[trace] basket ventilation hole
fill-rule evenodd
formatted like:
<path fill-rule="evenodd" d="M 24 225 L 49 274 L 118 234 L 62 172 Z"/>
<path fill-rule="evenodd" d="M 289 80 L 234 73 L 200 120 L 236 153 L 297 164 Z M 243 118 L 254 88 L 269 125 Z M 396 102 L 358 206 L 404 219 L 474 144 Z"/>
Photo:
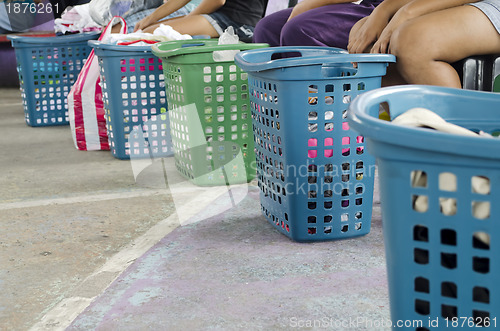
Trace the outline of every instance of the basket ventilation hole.
<path fill-rule="evenodd" d="M 473 236 L 473 247 L 478 249 L 489 250 L 490 248 L 490 235 L 484 232 L 475 232 Z"/>
<path fill-rule="evenodd" d="M 480 219 L 483 220 L 489 218 L 491 210 L 490 203 L 489 201 L 472 201 L 472 214 L 476 219 Z"/>
<path fill-rule="evenodd" d="M 415 301 L 415 311 L 419 314 L 424 315 L 428 315 L 430 312 L 430 302 L 428 301 L 417 299 Z"/>
<path fill-rule="evenodd" d="M 442 191 L 456 192 L 457 190 L 457 178 L 455 174 L 447 172 L 445 172 L 439 174 L 439 189 Z"/>
<path fill-rule="evenodd" d="M 481 287 L 474 287 L 473 290 L 473 301 L 478 302 L 486 303 L 490 303 L 490 293 L 488 289 L 489 288 Z"/>
<path fill-rule="evenodd" d="M 443 304 L 441 307 L 441 314 L 443 318 L 446 318 L 450 320 L 450 319 L 457 318 L 458 310 L 456 306 L 446 305 Z"/>
<path fill-rule="evenodd" d="M 414 289 L 416 292 L 429 293 L 430 289 L 429 280 L 425 278 L 421 277 L 416 277 L 414 283 Z"/>
<path fill-rule="evenodd" d="M 428 197 L 423 195 L 413 195 L 412 198 L 412 205 L 414 210 L 421 213 L 426 212 L 428 209 Z"/>
<path fill-rule="evenodd" d="M 442 282 L 441 285 L 441 295 L 444 297 L 457 298 L 457 292 L 458 292 L 456 283 L 451 282 Z"/>
<path fill-rule="evenodd" d="M 447 245 L 456 246 L 457 244 L 457 236 L 455 231 L 450 229 L 445 229 L 441 230 L 441 242 L 443 245 Z"/>
<path fill-rule="evenodd" d="M 419 264 L 428 264 L 429 260 L 429 251 L 424 249 L 416 248 L 414 250 L 414 261 Z"/>
<path fill-rule="evenodd" d="M 451 269 L 456 269 L 457 267 L 457 254 L 453 253 L 441 253 L 441 264 L 444 268 Z"/>
<path fill-rule="evenodd" d="M 476 272 L 484 274 L 489 273 L 490 267 L 490 262 L 489 258 L 483 257 L 473 257 L 473 270 Z"/>
<path fill-rule="evenodd" d="M 445 215 L 447 216 L 451 216 L 456 214 L 457 212 L 457 202 L 455 198 L 447 198 L 441 197 L 440 199 L 439 197 L 440 207 L 440 212 Z"/>
<path fill-rule="evenodd" d="M 476 325 L 477 326 L 481 327 L 485 327 L 492 324 L 487 323 L 491 320 L 489 312 L 476 310 L 473 310 L 473 320 L 475 321 Z"/>
<path fill-rule="evenodd" d="M 316 85 L 309 85 L 308 88 L 308 92 L 311 93 L 318 93 L 318 86 Z"/>
<path fill-rule="evenodd" d="M 471 180 L 472 193 L 484 195 L 486 195 L 490 194 L 490 180 L 488 177 L 480 176 L 473 176 Z"/>
<path fill-rule="evenodd" d="M 428 184 L 427 177 L 427 173 L 423 171 L 419 170 L 416 170 L 411 172 L 410 176 L 411 184 L 412 187 L 418 187 L 427 188 Z"/>
<path fill-rule="evenodd" d="M 308 97 L 308 103 L 311 105 L 317 105 L 318 101 L 318 97 L 314 96 L 315 97 Z"/>

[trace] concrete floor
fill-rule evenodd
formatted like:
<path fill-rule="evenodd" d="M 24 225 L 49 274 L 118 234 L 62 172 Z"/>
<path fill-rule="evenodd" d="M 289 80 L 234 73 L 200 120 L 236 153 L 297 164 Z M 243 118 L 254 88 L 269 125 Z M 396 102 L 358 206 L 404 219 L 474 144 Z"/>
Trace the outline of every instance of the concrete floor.
<path fill-rule="evenodd" d="M 230 205 L 226 187 L 200 188 L 185 182 L 174 170 L 171 158 L 153 162 L 135 177 L 136 163 L 114 159 L 109 152 L 85 152 L 74 149 L 69 126 L 36 128 L 25 125 L 19 89 L 0 89 L 0 129 L 1 134 L 0 187 L 0 330 L 227 330 L 240 329 L 263 330 L 286 330 L 316 323 L 318 329 L 390 330 L 368 326 L 370 322 L 381 323 L 390 319 L 380 212 L 376 190 L 371 233 L 365 237 L 340 241 L 303 244 L 295 243 L 275 231 L 261 215 L 255 183 L 233 187 L 230 194 L 241 198 L 236 206 Z M 352 320 L 360 321 L 356 328 L 340 326 Z M 167 174 L 168 186 L 165 181 L 164 168 Z"/>

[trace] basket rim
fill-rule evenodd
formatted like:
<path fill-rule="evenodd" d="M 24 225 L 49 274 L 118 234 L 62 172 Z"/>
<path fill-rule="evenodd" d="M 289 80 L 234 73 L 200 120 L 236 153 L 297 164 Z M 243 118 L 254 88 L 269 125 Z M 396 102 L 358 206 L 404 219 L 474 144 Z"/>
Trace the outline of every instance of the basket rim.
<path fill-rule="evenodd" d="M 333 47 L 311 46 L 282 46 L 249 50 L 238 53 L 235 57 L 236 64 L 243 70 L 247 72 L 255 72 L 282 68 L 312 65 L 332 65 L 358 63 L 392 63 L 396 62 L 396 56 L 389 54 L 350 54 L 344 49 Z M 273 54 L 288 53 L 301 53 L 302 56 L 286 58 L 272 59 Z"/>
<path fill-rule="evenodd" d="M 359 96 L 351 103 L 348 113 L 348 120 L 351 127 L 375 143 L 386 143 L 408 149 L 416 149 L 431 152 L 437 152 L 461 156 L 490 159 L 496 161 L 500 161 L 500 138 L 474 137 L 453 134 L 427 129 L 396 125 L 378 118 L 378 107 L 377 114 L 373 113 L 373 106 L 382 102 L 390 101 L 391 97 L 407 94 L 416 95 L 423 99 L 433 97 L 438 97 L 442 99 L 451 98 L 457 99 L 472 98 L 479 102 L 497 102 L 500 106 L 500 94 L 488 92 L 445 87 L 417 85 L 405 85 L 379 88 L 365 93 Z M 431 109 L 433 111 L 439 114 L 439 110 Z M 477 116 L 477 112 L 471 111 L 471 113 Z M 368 114 L 371 107 L 372 114 Z M 500 129 L 500 115 L 498 125 Z"/>
<path fill-rule="evenodd" d="M 218 45 L 218 39 L 190 39 L 188 40 L 184 40 L 161 42 L 152 45 L 153 54 L 163 59 L 174 58 L 172 57 L 187 55 L 197 55 L 207 53 L 212 53 L 216 51 L 231 50 L 237 50 L 242 51 L 259 48 L 268 47 L 270 46 L 268 44 L 260 43 L 245 43 L 241 42 L 237 44 L 226 44 Z M 219 61 L 222 62 L 233 62 L 233 60 L 229 60 L 227 61 Z M 191 45 L 194 47 L 187 47 Z"/>

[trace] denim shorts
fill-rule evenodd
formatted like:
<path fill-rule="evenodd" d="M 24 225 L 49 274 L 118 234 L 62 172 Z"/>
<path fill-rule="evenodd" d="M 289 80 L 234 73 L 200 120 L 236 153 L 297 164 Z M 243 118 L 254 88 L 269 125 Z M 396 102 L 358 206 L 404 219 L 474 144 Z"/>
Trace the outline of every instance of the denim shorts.
<path fill-rule="evenodd" d="M 254 27 L 250 25 L 242 24 L 233 21 L 224 14 L 217 12 L 209 14 L 205 14 L 201 15 L 204 16 L 214 28 L 220 36 L 229 26 L 233 26 L 235 32 L 238 36 L 240 41 L 249 43 L 252 42 L 253 33 L 254 31 Z"/>
<path fill-rule="evenodd" d="M 153 8 L 149 9 L 146 9 L 135 13 L 125 18 L 125 20 L 127 24 L 127 31 L 128 33 L 132 33 L 136 24 L 143 19 L 153 13 L 156 9 L 157 8 Z M 184 7 L 183 7 L 178 10 L 174 12 L 169 15 L 162 18 L 163 19 L 176 18 L 174 17 L 184 16 L 188 14 L 189 14 L 189 10 Z M 164 23 L 167 24 L 169 23 Z"/>

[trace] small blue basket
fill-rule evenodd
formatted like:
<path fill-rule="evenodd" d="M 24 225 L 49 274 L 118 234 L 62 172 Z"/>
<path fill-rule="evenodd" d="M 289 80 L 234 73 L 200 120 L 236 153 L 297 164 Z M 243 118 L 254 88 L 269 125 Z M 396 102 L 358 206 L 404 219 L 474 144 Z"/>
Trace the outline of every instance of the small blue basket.
<path fill-rule="evenodd" d="M 174 155 L 170 132 L 167 102 L 163 72 L 162 61 L 152 54 L 151 46 L 136 46 L 112 45 L 90 40 L 89 44 L 94 48 L 99 63 L 106 122 L 111 151 L 113 156 L 120 159 L 165 157 Z"/>
<path fill-rule="evenodd" d="M 391 311 L 394 326 L 399 321 L 414 321 L 413 326 L 398 329 L 422 331 L 426 330 L 465 329 L 486 326 L 496 330 L 500 321 L 500 286 L 498 280 L 500 272 L 500 226 L 500 138 L 468 137 L 448 134 L 428 129 L 399 126 L 379 119 L 379 107 L 388 108 L 391 119 L 414 107 L 422 107 L 433 111 L 449 122 L 477 131 L 493 132 L 500 131 L 500 95 L 490 93 L 438 87 L 407 86 L 386 88 L 366 93 L 351 104 L 349 115 L 351 126 L 366 137 L 368 151 L 377 158 L 379 174 Z M 455 208 L 445 208 L 445 203 L 452 204 Z M 417 206 L 417 200 L 426 202 Z"/>
<path fill-rule="evenodd" d="M 87 43 L 90 40 L 99 38 L 99 33 L 94 32 L 52 37 L 31 37 L 8 35 L 15 50 L 18 72 L 26 123 L 31 126 L 44 126 L 69 125 L 68 113 L 67 96 L 72 86 L 76 80 L 91 50 Z"/>
<path fill-rule="evenodd" d="M 295 241 L 311 241 L 346 238 L 364 235 L 370 231 L 374 178 L 374 159 L 364 152 L 364 138 L 349 129 L 346 117 L 346 112 L 351 100 L 361 93 L 380 87 L 381 77 L 385 75 L 388 62 L 395 62 L 392 55 L 375 55 L 371 54 L 351 55 L 340 49 L 320 47 L 276 47 L 242 52 L 236 55 L 235 61 L 249 76 L 249 86 L 259 186 L 261 190 L 260 198 L 263 214 L 274 227 Z"/>

